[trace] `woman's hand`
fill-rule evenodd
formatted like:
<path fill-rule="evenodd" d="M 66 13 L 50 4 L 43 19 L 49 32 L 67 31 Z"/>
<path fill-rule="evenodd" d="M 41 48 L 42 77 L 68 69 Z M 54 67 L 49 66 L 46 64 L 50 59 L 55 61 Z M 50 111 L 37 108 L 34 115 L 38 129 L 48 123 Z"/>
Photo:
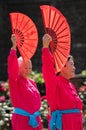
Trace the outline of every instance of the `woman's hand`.
<path fill-rule="evenodd" d="M 17 38 L 15 34 L 12 34 L 11 37 L 12 45 L 12 49 L 16 49 L 16 44 L 17 46 L 16 42 L 17 44 Z"/>
<path fill-rule="evenodd" d="M 48 34 L 44 34 L 43 39 L 42 37 L 43 43 L 43 48 L 48 48 L 49 47 L 49 43 L 52 41 L 52 37 Z"/>

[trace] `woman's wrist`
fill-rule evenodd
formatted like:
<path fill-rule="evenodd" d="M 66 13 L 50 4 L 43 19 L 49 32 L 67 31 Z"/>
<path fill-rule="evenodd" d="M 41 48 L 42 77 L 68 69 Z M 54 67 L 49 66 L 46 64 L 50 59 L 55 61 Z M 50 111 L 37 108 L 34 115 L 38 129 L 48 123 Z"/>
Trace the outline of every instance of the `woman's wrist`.
<path fill-rule="evenodd" d="M 16 50 L 16 46 L 12 46 L 11 49 Z"/>
<path fill-rule="evenodd" d="M 43 48 L 50 48 L 47 46 L 43 46 Z"/>
<path fill-rule="evenodd" d="M 49 48 L 49 44 L 47 44 L 43 43 L 43 48 Z"/>

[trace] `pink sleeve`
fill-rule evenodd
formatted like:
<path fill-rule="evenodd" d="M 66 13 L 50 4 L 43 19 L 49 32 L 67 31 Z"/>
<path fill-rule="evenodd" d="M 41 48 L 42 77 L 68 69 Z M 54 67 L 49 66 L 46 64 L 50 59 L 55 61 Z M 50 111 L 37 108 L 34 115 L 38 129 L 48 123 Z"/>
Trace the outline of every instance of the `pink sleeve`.
<path fill-rule="evenodd" d="M 48 48 L 43 48 L 42 51 L 42 69 L 43 77 L 45 81 L 46 86 L 46 90 L 47 98 L 49 98 L 49 101 L 51 97 L 56 97 L 53 95 L 55 95 L 56 89 L 57 80 L 54 66 L 54 61 L 52 56 Z M 52 93 L 52 96 L 51 95 Z"/>
<path fill-rule="evenodd" d="M 17 59 L 16 50 L 11 49 L 10 52 L 9 56 L 8 57 L 8 75 L 9 79 L 16 80 L 18 75 L 18 63 Z"/>

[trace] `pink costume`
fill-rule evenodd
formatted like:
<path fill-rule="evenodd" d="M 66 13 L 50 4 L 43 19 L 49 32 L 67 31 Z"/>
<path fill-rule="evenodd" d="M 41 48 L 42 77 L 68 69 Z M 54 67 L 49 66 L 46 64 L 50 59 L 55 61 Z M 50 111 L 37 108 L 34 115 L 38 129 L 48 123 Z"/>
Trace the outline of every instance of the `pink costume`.
<path fill-rule="evenodd" d="M 43 48 L 42 53 L 42 68 L 43 76 L 45 81 L 46 87 L 46 94 L 47 98 L 51 111 L 52 113 L 52 111 L 61 110 L 78 109 L 81 111 L 82 109 L 82 102 L 76 92 L 74 85 L 69 82 L 68 80 L 61 76 L 56 76 L 54 68 L 54 63 L 53 58 L 48 48 Z M 62 130 L 83 130 L 82 119 L 82 114 L 81 112 L 79 113 L 69 113 L 69 114 L 67 113 L 62 115 Z"/>
<path fill-rule="evenodd" d="M 38 90 L 37 89 L 36 83 L 31 79 L 26 78 L 26 79 L 20 76 L 19 73 L 18 62 L 16 52 L 16 50 L 12 50 L 12 48 L 8 57 L 8 74 L 10 89 L 10 95 L 13 107 L 16 108 L 20 108 L 32 114 L 37 111 L 39 111 L 41 103 L 40 98 L 40 94 Z M 39 130 L 43 129 L 41 128 L 42 124 L 41 126 L 41 120 L 39 116 L 36 117 L 39 125 L 38 127 L 34 128 L 32 126 L 28 125 L 28 123 L 29 117 L 25 116 L 24 116 L 17 114 L 14 113 L 12 117 L 12 124 L 13 130 Z"/>

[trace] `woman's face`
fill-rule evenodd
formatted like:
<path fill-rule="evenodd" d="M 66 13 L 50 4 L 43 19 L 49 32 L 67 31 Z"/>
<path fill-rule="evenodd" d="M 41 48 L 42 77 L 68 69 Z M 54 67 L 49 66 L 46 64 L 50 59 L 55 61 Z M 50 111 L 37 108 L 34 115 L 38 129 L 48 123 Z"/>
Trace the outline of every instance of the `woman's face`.
<path fill-rule="evenodd" d="M 75 69 L 74 62 L 72 58 L 70 58 L 67 62 L 63 69 L 62 68 L 62 72 L 61 72 L 67 79 L 71 79 L 71 78 L 75 77 Z"/>
<path fill-rule="evenodd" d="M 27 78 L 31 72 L 32 70 L 32 64 L 30 60 L 27 62 L 22 62 L 19 66 L 19 72 L 22 77 Z"/>

